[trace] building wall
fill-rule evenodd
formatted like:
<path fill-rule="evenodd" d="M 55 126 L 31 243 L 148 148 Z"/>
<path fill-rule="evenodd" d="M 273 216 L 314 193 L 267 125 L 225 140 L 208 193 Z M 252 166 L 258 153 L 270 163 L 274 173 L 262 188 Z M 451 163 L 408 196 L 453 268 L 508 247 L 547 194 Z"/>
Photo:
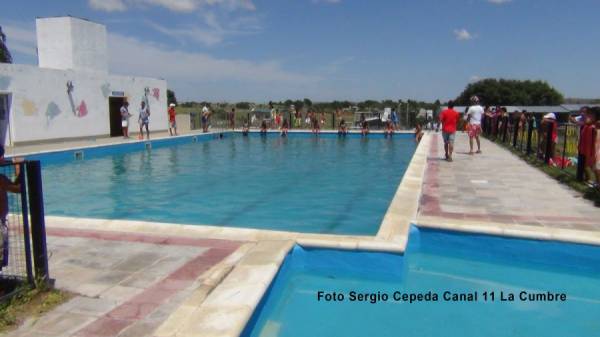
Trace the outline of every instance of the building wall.
<path fill-rule="evenodd" d="M 78 18 L 68 17 L 54 17 L 50 18 L 36 18 L 36 27 L 38 47 L 38 58 L 40 67 L 64 70 L 72 70 L 102 72 L 108 72 L 107 35 L 106 26 Z"/>
<path fill-rule="evenodd" d="M 27 65 L 0 64 L 0 93 L 11 93 L 11 103 L 9 115 L 9 134 L 4 144 L 96 136 L 110 136 L 109 97 L 122 92 L 130 104 L 130 112 L 133 116 L 129 123 L 133 132 L 137 127 L 137 116 L 140 103 L 146 96 L 151 110 L 150 131 L 166 130 L 168 126 L 166 87 L 166 81 L 148 78 L 116 76 L 99 73 L 45 69 Z M 67 81 L 72 81 L 73 89 L 69 95 L 67 88 Z M 147 87 L 148 93 L 144 95 Z"/>

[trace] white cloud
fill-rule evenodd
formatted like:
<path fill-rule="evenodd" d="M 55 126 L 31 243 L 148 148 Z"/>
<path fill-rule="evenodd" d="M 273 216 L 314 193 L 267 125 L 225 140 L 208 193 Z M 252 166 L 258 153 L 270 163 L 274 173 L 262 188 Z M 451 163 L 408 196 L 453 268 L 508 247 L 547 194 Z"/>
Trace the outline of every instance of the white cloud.
<path fill-rule="evenodd" d="M 456 29 L 454 30 L 454 34 L 457 40 L 462 41 L 471 40 L 475 38 L 476 36 L 469 32 L 467 29 L 463 28 L 461 29 Z"/>
<path fill-rule="evenodd" d="M 199 43 L 208 46 L 212 46 L 221 43 L 226 37 L 238 35 L 245 35 L 258 33 L 262 28 L 256 16 L 240 17 L 233 18 L 229 17 L 224 18 L 212 12 L 206 12 L 202 17 L 205 22 L 198 24 L 191 24 L 181 25 L 174 27 L 168 27 L 157 23 L 153 21 L 146 21 L 146 24 L 153 29 L 161 33 L 171 37 L 181 44 L 184 44 L 189 41 Z"/>
<path fill-rule="evenodd" d="M 115 33 L 108 33 L 109 61 L 111 72 L 128 75 L 135 75 L 168 79 L 172 81 L 196 82 L 207 81 L 236 81 L 248 83 L 288 83 L 292 81 L 296 84 L 303 85 L 320 80 L 320 77 L 299 73 L 290 72 L 282 68 L 281 62 L 273 60 L 262 62 L 256 62 L 240 59 L 230 59 L 218 58 L 206 53 L 178 50 L 165 45 L 139 39 Z M 15 23 L 1 26 L 7 37 L 8 46 L 11 50 L 29 55 L 36 55 L 36 35 L 33 26 Z"/>
<path fill-rule="evenodd" d="M 112 11 L 123 11 L 132 6 L 144 7 L 145 6 L 159 6 L 175 12 L 193 12 L 198 10 L 203 7 L 209 6 L 218 7 L 228 10 L 234 10 L 243 9 L 252 11 L 256 9 L 252 0 L 88 0 L 90 7 L 94 9 L 111 12 Z"/>
<path fill-rule="evenodd" d="M 138 39 L 117 34 L 109 34 L 109 46 L 111 51 L 109 64 L 112 70 L 118 73 L 140 75 L 163 78 L 173 81 L 198 82 L 205 81 L 238 81 L 256 83 L 280 82 L 311 83 L 319 79 L 316 77 L 304 74 L 288 72 L 282 68 L 279 61 L 255 62 L 239 59 L 220 59 L 205 53 L 198 53 L 175 50 L 163 45 L 138 40 Z"/>
<path fill-rule="evenodd" d="M 124 0 L 89 0 L 89 4 L 91 8 L 98 10 L 109 12 L 118 11 L 125 11 L 126 7 L 123 1 Z"/>
<path fill-rule="evenodd" d="M 482 78 L 481 77 L 477 75 L 474 75 L 469 78 L 469 83 L 474 83 L 480 81 Z"/>
<path fill-rule="evenodd" d="M 487 2 L 498 5 L 506 4 L 507 3 L 512 2 L 512 0 L 487 0 Z"/>

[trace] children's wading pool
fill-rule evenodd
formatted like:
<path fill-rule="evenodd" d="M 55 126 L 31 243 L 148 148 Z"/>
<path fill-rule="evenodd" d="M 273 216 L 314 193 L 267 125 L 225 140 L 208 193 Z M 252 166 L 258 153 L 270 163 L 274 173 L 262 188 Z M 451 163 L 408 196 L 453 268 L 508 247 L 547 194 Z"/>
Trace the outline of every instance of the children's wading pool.
<path fill-rule="evenodd" d="M 285 261 L 242 336 L 246 337 L 365 336 L 389 337 L 490 336 L 504 337 L 509 336 L 600 336 L 600 247 L 504 238 L 480 235 L 470 235 L 413 228 L 405 256 L 391 254 L 294 248 Z"/>
<path fill-rule="evenodd" d="M 264 138 L 256 134 L 245 137 L 239 134 L 226 133 L 224 139 L 194 138 L 163 141 L 146 150 L 141 143 L 134 149 L 118 146 L 92 150 L 83 149 L 83 154 L 66 153 L 47 155 L 42 158 L 46 212 L 50 215 L 111 219 L 123 219 L 186 224 L 197 224 L 305 232 L 364 235 L 375 235 L 416 148 L 412 135 L 399 133 L 391 139 L 384 139 L 382 135 L 371 135 L 367 138 L 351 135 L 344 139 L 338 139 L 337 135 L 290 134 L 286 139 L 274 134 Z"/>

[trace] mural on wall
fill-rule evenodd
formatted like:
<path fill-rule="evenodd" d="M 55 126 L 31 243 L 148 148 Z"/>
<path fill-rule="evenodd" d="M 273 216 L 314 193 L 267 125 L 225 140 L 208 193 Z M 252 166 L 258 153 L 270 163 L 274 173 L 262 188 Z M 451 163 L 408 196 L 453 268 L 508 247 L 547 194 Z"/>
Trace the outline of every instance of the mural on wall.
<path fill-rule="evenodd" d="M 74 88 L 75 88 L 73 83 L 71 82 L 73 81 L 68 81 L 67 84 L 67 91 L 72 112 L 77 117 L 85 117 L 88 113 L 87 104 L 86 106 L 85 100 L 82 100 L 80 104 L 76 107 L 75 105 L 75 101 L 73 97 Z"/>
<path fill-rule="evenodd" d="M 110 83 L 104 83 L 101 87 L 102 95 L 103 93 L 104 98 L 108 98 L 111 92 L 111 90 Z"/>
<path fill-rule="evenodd" d="M 36 105 L 33 101 L 26 98 L 23 98 L 21 104 L 22 112 L 23 110 L 23 115 L 28 116 L 28 117 L 37 115 L 38 111 L 38 109 Z"/>
<path fill-rule="evenodd" d="M 153 88 L 152 93 L 152 95 L 157 101 L 160 100 L 160 89 L 158 88 Z"/>
<path fill-rule="evenodd" d="M 60 115 L 62 111 L 61 110 L 58 105 L 54 102 L 50 102 L 47 106 L 46 113 L 45 112 L 46 118 L 47 126 L 49 126 L 53 119 L 59 115 Z"/>
<path fill-rule="evenodd" d="M 0 90 L 7 90 L 10 84 L 11 80 L 11 78 L 7 76 L 0 76 Z"/>
<path fill-rule="evenodd" d="M 88 113 L 87 105 L 86 104 L 85 100 L 82 100 L 80 104 L 77 108 L 77 116 L 80 117 L 85 117 Z"/>

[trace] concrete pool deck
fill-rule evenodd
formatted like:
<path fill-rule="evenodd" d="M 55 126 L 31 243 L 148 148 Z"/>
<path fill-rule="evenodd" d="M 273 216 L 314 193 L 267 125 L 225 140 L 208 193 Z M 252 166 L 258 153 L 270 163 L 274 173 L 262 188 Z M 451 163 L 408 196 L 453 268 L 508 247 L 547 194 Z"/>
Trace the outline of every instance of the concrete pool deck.
<path fill-rule="evenodd" d="M 463 133 L 457 134 L 454 162 L 450 163 L 442 159 L 444 155 L 441 135 L 432 135 L 427 167 L 417 221 L 417 225 L 484 233 L 595 244 L 600 244 L 600 208 L 594 206 L 592 202 L 583 198 L 581 194 L 558 182 L 525 162 L 505 149 L 485 139 L 482 139 L 482 154 L 468 155 L 469 148 L 467 135 Z"/>
<path fill-rule="evenodd" d="M 50 262 L 51 276 L 57 280 L 57 287 L 78 293 L 74 299 L 43 317 L 35 324 L 29 323 L 8 336 L 145 336 L 161 337 L 182 336 L 238 336 L 276 274 L 286 255 L 295 243 L 316 247 L 403 252 L 411 223 L 425 227 L 531 238 L 600 244 L 600 210 L 568 189 L 497 145 L 483 140 L 483 154 L 471 157 L 465 154 L 469 141 L 460 133 L 457 138 L 457 153 L 452 164 L 439 159 L 443 154 L 441 136 L 428 132 L 419 146 L 393 199 L 376 236 L 349 236 L 280 232 L 241 228 L 163 224 L 134 221 L 65 218 L 47 216 L 48 242 L 53 256 Z M 169 293 L 168 298 L 147 308 L 144 293 Z M 178 272 L 186 276 L 184 282 L 170 282 Z M 161 266 L 160 261 L 171 259 L 180 256 L 178 262 Z M 94 270 L 93 266 L 99 267 L 109 264 L 106 270 Z M 103 254 L 106 247 L 117 255 Z M 51 325 L 59 327 L 53 330 L 44 328 Z M 130 265 L 138 271 L 125 270 Z M 79 268 L 93 269 L 81 273 Z M 146 273 L 156 277 L 149 281 Z"/>

